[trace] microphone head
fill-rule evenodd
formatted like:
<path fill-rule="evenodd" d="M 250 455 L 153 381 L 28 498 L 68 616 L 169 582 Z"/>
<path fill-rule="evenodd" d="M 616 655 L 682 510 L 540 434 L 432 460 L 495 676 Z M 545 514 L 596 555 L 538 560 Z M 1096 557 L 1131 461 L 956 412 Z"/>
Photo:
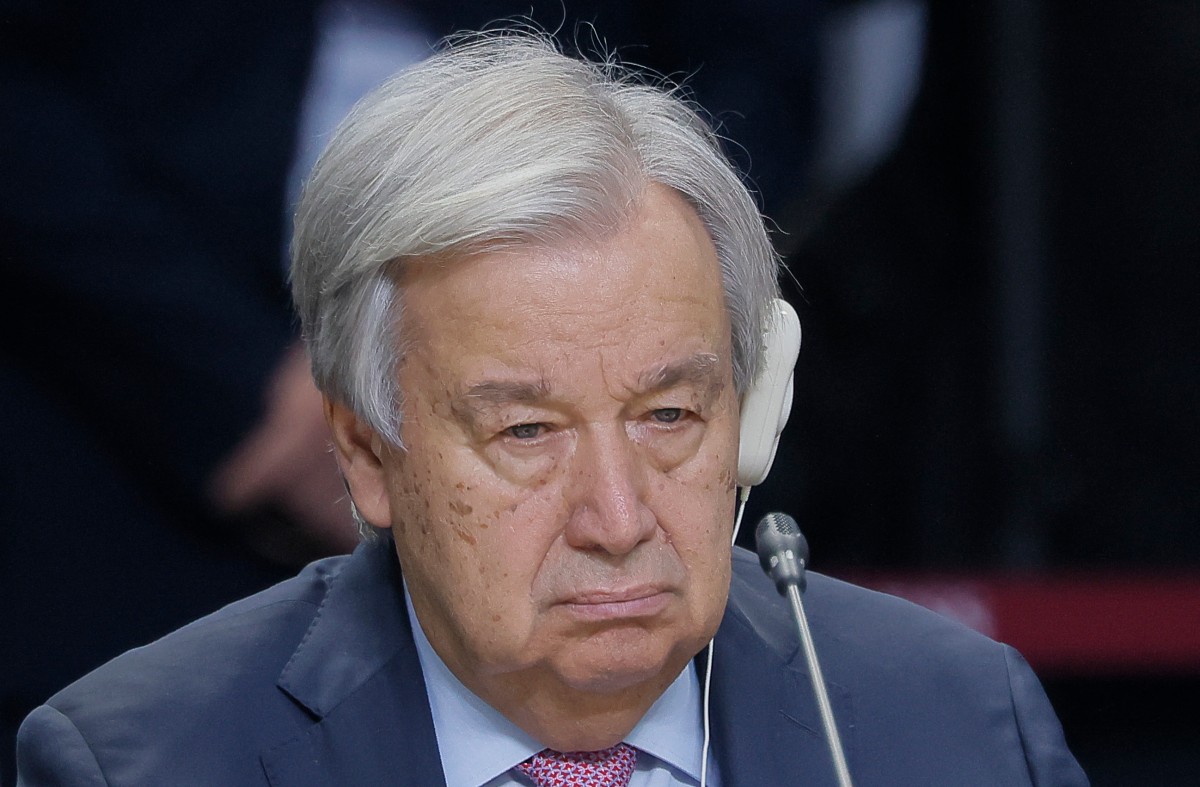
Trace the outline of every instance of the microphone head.
<path fill-rule="evenodd" d="M 786 595 L 788 586 L 795 585 L 802 593 L 806 587 L 805 573 L 809 557 L 809 547 L 794 518 L 784 513 L 773 512 L 765 515 L 760 521 L 756 529 L 756 548 L 762 568 L 773 581 L 781 594 Z"/>

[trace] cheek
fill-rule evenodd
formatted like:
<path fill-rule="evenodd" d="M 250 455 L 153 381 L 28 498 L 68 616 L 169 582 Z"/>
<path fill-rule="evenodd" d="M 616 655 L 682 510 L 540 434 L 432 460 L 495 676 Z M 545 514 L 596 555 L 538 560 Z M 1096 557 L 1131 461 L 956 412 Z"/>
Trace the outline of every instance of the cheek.
<path fill-rule="evenodd" d="M 722 511 L 729 510 L 735 497 L 738 442 L 736 430 L 729 427 L 730 419 L 722 419 L 712 425 L 695 446 L 688 459 L 663 477 L 673 481 L 679 489 L 687 488 L 699 504 L 702 499 L 707 506 L 723 500 L 730 505 L 721 507 Z"/>
<path fill-rule="evenodd" d="M 713 442 L 697 455 L 696 461 L 681 466 L 677 472 L 659 477 L 654 490 L 660 501 L 654 505 L 656 511 L 664 512 L 664 528 L 680 557 L 689 568 L 694 581 L 706 585 L 711 582 L 718 586 L 728 574 L 736 497 L 736 435 L 730 432 L 714 436 Z"/>
<path fill-rule="evenodd" d="M 435 462 L 422 466 L 415 464 L 395 485 L 411 520 L 403 526 L 409 551 L 420 557 L 423 563 L 442 566 L 461 583 L 464 592 L 473 594 L 480 588 L 495 596 L 494 584 L 512 585 L 532 577 L 554 538 L 554 523 L 561 521 L 562 485 L 546 473 L 530 484 L 515 484 L 494 472 L 488 461 L 469 451 L 441 451 Z"/>

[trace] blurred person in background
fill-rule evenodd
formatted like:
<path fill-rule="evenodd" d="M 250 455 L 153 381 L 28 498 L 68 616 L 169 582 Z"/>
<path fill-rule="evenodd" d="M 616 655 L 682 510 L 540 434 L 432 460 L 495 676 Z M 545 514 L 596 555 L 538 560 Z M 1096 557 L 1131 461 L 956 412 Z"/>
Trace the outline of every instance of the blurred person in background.
<path fill-rule="evenodd" d="M 0 16 L 0 170 L 0 254 L 6 298 L 0 342 L 0 595 L 5 601 L 5 644 L 0 650 L 3 727 L 0 777 L 11 779 L 16 725 L 24 714 L 59 686 L 124 650 L 282 577 L 312 558 L 347 551 L 356 541 L 305 354 L 299 345 L 280 263 L 286 179 L 315 37 L 315 3 L 206 2 L 2 3 Z"/>

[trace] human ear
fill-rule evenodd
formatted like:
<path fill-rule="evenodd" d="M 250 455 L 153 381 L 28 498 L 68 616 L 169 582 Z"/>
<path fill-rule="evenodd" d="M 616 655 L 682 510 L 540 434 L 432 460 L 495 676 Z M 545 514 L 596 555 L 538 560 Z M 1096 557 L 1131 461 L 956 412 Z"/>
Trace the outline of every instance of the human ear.
<path fill-rule="evenodd" d="M 381 528 L 391 528 L 391 516 L 383 454 L 386 449 L 384 442 L 374 430 L 360 419 L 352 410 L 326 396 L 324 400 L 325 415 L 331 430 L 338 464 L 357 512 L 370 525 Z"/>

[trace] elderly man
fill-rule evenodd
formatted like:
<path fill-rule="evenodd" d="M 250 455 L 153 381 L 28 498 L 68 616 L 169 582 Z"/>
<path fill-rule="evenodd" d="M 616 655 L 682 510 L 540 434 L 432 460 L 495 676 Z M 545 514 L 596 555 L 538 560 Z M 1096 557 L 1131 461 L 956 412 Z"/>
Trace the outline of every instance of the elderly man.
<path fill-rule="evenodd" d="M 463 39 L 390 81 L 355 108 L 317 164 L 298 212 L 293 271 L 294 292 L 343 474 L 367 539 L 352 556 L 316 562 L 296 578 L 116 659 L 48 700 L 22 727 L 18 759 L 24 784 L 282 785 L 831 784 L 835 777 L 808 671 L 787 608 L 753 558 L 732 548 L 737 489 L 757 483 L 770 459 L 794 356 L 771 362 L 777 343 L 794 335 L 776 301 L 776 259 L 753 201 L 700 118 L 679 99 L 616 68 L 567 58 L 540 36 L 508 32 Z M 1086 784 L 1036 679 L 1014 651 L 904 602 L 814 575 L 806 595 L 850 774 L 860 784 Z"/>

